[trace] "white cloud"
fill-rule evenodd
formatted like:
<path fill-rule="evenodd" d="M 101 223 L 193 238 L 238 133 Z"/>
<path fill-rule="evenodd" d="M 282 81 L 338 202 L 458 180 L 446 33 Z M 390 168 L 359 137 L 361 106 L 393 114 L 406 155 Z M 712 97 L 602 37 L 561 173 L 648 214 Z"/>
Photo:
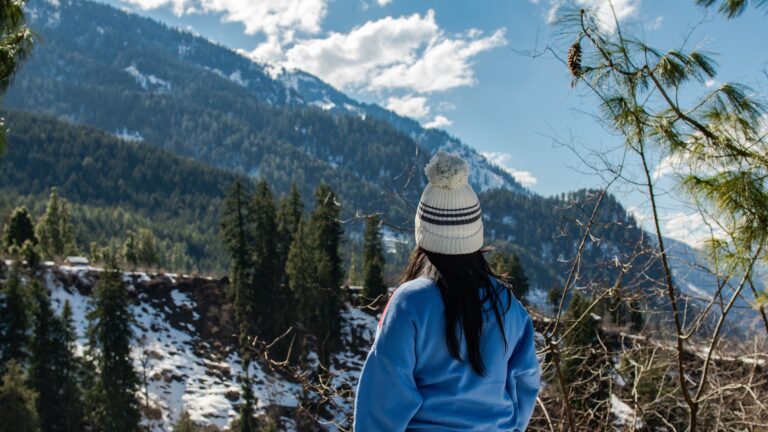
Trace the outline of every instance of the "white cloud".
<path fill-rule="evenodd" d="M 677 154 L 669 155 L 663 158 L 654 169 L 652 177 L 655 180 L 671 174 L 677 173 L 686 166 L 685 163 L 686 162 L 681 153 Z"/>
<path fill-rule="evenodd" d="M 244 24 L 246 34 L 264 33 L 267 37 L 267 42 L 256 49 L 261 55 L 270 54 L 274 59 L 276 50 L 286 43 L 292 42 L 297 32 L 309 34 L 315 34 L 321 31 L 321 24 L 327 12 L 327 0 L 163 0 L 121 0 L 126 3 L 132 4 L 146 10 L 164 7 L 170 7 L 176 15 L 180 15 L 196 13 L 221 13 L 223 22 L 238 22 Z"/>
<path fill-rule="evenodd" d="M 417 14 L 396 18 L 388 17 L 375 21 L 369 21 L 347 33 L 331 32 L 327 37 L 300 41 L 286 52 L 286 63 L 288 67 L 296 67 L 316 75 L 335 86 L 346 89 L 364 86 L 383 69 L 405 62 L 410 63 L 416 61 L 416 50 L 437 36 L 440 32 L 434 18 L 434 12 L 430 11 L 423 17 Z"/>
<path fill-rule="evenodd" d="M 701 247 L 713 234 L 717 238 L 725 238 L 725 233 L 718 227 L 713 225 L 714 233 L 711 232 L 700 213 L 695 213 L 675 212 L 664 217 L 663 224 L 663 231 L 666 236 L 685 242 L 694 247 Z"/>
<path fill-rule="evenodd" d="M 709 79 L 704 82 L 705 87 L 710 88 L 718 84 L 718 81 L 714 79 Z"/>
<path fill-rule="evenodd" d="M 505 30 L 501 28 L 488 37 L 480 37 L 479 32 L 468 32 L 468 39 L 445 39 L 433 41 L 424 51 L 422 57 L 411 63 L 404 62 L 392 66 L 384 70 L 371 81 L 371 87 L 377 89 L 407 88 L 422 92 L 442 91 L 461 86 L 475 84 L 475 79 L 471 59 L 480 53 L 505 44 Z"/>
<path fill-rule="evenodd" d="M 498 166 L 506 171 L 515 178 L 516 181 L 525 187 L 531 187 L 537 184 L 538 180 L 530 171 L 518 170 L 511 167 L 510 165 L 512 158 L 510 154 L 501 152 L 481 152 L 481 155 L 494 164 Z"/>
<path fill-rule="evenodd" d="M 436 115 L 432 121 L 425 124 L 423 126 L 428 129 L 433 128 L 439 128 L 449 126 L 454 123 L 446 117 L 442 115 Z"/>
<path fill-rule="evenodd" d="M 391 3 L 393 1 L 391 0 L 377 0 L 377 3 L 382 7 L 387 5 Z"/>
<path fill-rule="evenodd" d="M 579 7 L 593 10 L 604 30 L 613 32 L 615 29 L 616 19 L 620 22 L 635 15 L 639 8 L 641 0 L 549 0 L 547 15 L 547 21 L 551 23 L 555 21 L 561 8 L 569 2 Z M 541 2 L 537 0 L 531 3 L 537 4 Z"/>
<path fill-rule="evenodd" d="M 657 16 L 655 19 L 646 25 L 647 29 L 652 30 L 656 30 L 662 27 L 663 23 L 663 16 Z"/>
<path fill-rule="evenodd" d="M 672 210 L 666 211 L 662 209 L 659 218 L 660 225 L 664 236 L 686 243 L 692 247 L 699 248 L 714 235 L 717 238 L 722 239 L 726 237 L 724 231 L 716 225 L 712 225 L 711 231 L 700 212 L 694 211 L 690 211 Z M 653 221 L 650 209 L 645 206 L 634 206 L 628 208 L 628 212 L 632 214 L 640 226 L 649 231 L 653 229 L 652 224 Z"/>
<path fill-rule="evenodd" d="M 332 32 L 326 37 L 299 41 L 286 52 L 286 66 L 305 70 L 316 75 L 335 86 L 347 90 L 376 91 L 402 89 L 423 93 L 442 91 L 475 83 L 472 60 L 477 54 L 505 44 L 505 29 L 500 29 L 485 38 L 479 30 L 472 30 L 460 35 L 450 36 L 440 29 L 435 20 L 435 12 L 430 10 L 424 15 L 417 14 L 395 18 L 388 17 L 375 21 L 369 21 L 347 33 Z"/>
<path fill-rule="evenodd" d="M 386 107 L 400 115 L 417 119 L 427 116 L 429 113 L 430 109 L 427 105 L 427 97 L 419 96 L 408 95 L 403 97 L 391 97 L 387 99 Z"/>

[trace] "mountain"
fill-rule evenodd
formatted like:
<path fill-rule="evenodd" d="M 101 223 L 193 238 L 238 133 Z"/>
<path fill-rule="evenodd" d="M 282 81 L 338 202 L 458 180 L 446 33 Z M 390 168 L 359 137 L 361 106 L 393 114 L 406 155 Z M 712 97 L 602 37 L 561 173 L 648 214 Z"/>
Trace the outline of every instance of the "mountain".
<path fill-rule="evenodd" d="M 42 111 L 101 128 L 127 137 L 142 138 L 159 145 L 172 148 L 190 157 L 248 173 L 262 173 L 261 159 L 248 153 L 280 154 L 279 149 L 263 150 L 257 143 L 264 135 L 277 136 L 281 142 L 302 149 L 316 159 L 332 167 L 343 165 L 363 179 L 387 185 L 393 177 L 409 171 L 404 163 L 421 161 L 439 148 L 461 152 L 473 165 L 472 183 L 480 190 L 500 187 L 523 192 L 523 188 L 505 171 L 491 164 L 474 150 L 442 131 L 424 129 L 415 121 L 399 116 L 376 105 L 359 103 L 313 76 L 300 71 L 284 71 L 252 61 L 233 51 L 190 33 L 172 29 L 152 20 L 89 1 L 54 1 L 34 0 L 27 5 L 31 25 L 44 40 L 19 76 L 15 87 L 5 99 L 10 107 Z M 404 154 L 398 155 L 399 164 L 392 166 L 392 160 L 366 159 L 344 154 L 338 150 L 370 149 L 377 140 L 400 141 Z M 349 125 L 362 129 L 362 142 L 346 134 L 343 142 L 318 141 L 317 128 L 334 118 L 345 118 Z M 376 127 L 379 122 L 391 127 L 377 136 L 366 136 L 367 129 Z M 237 142 L 231 143 L 217 134 L 218 127 L 228 127 L 230 139 L 237 136 Z M 269 107 L 294 108 L 295 117 L 285 119 L 285 110 L 268 110 Z M 149 106 L 153 107 L 153 118 L 147 118 L 141 114 Z M 175 126 L 170 134 L 157 131 L 170 125 Z M 111 100 L 109 106 L 96 105 L 103 100 Z M 286 121 L 274 122 L 275 113 Z M 317 111 L 331 116 L 318 116 L 309 107 Z M 217 148 L 210 148 L 218 140 Z"/>

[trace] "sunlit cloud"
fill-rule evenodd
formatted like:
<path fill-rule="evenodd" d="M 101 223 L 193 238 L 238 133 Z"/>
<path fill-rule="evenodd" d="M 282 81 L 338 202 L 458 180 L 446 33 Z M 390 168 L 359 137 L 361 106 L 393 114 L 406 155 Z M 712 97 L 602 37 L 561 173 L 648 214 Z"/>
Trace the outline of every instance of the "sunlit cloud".
<path fill-rule="evenodd" d="M 525 187 L 531 187 L 537 185 L 538 179 L 529 171 L 519 170 L 511 167 L 512 157 L 510 154 L 502 152 L 480 152 L 484 157 L 492 163 L 503 169 L 513 176 L 518 183 Z"/>

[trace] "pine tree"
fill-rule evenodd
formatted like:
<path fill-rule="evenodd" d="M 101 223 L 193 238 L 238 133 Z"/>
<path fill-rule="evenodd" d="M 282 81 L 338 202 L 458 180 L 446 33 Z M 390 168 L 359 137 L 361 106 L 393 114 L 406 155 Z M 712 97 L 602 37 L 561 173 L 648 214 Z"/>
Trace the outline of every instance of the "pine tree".
<path fill-rule="evenodd" d="M 5 251 L 9 251 L 11 247 L 15 246 L 21 248 L 24 243 L 28 240 L 37 245 L 37 239 L 34 232 L 34 223 L 31 214 L 24 206 L 15 208 L 4 228 L 3 238 Z"/>
<path fill-rule="evenodd" d="M 289 286 L 297 303 L 297 308 L 300 321 L 305 329 L 316 329 L 318 318 L 318 303 L 321 295 L 316 275 L 315 258 L 308 237 L 306 222 L 300 221 L 289 252 L 286 267 L 286 273 L 288 277 Z"/>
<path fill-rule="evenodd" d="M 74 242 L 74 229 L 70 221 L 69 211 L 69 207 L 65 200 L 59 198 L 58 191 L 54 186 L 51 191 L 45 212 L 38 222 L 35 228 L 35 232 L 39 242 L 43 254 L 48 257 L 60 257 L 73 252 L 77 249 Z"/>
<path fill-rule="evenodd" d="M 385 260 L 383 250 L 381 235 L 379 228 L 381 220 L 377 215 L 373 215 L 367 218 L 364 235 L 363 254 L 363 296 L 370 301 L 371 300 L 384 298 L 387 292 L 387 288 L 383 279 L 383 272 Z"/>
<path fill-rule="evenodd" d="M 252 265 L 253 231 L 253 216 L 248 201 L 248 193 L 240 180 L 236 180 L 230 187 L 225 198 L 220 223 L 222 240 L 230 255 L 230 290 L 235 302 L 236 316 L 238 322 L 247 319 L 247 301 L 246 290 L 250 282 L 250 274 Z"/>
<path fill-rule="evenodd" d="M 279 228 L 281 235 L 281 241 L 285 244 L 284 249 L 285 253 L 284 256 L 287 257 L 287 253 L 296 231 L 303 217 L 304 205 L 296 183 L 293 183 L 289 194 L 281 199 L 279 215 Z"/>
<path fill-rule="evenodd" d="M 139 262 L 138 246 L 138 242 L 136 234 L 132 231 L 128 231 L 126 235 L 126 239 L 123 245 L 123 249 L 122 253 L 125 260 L 131 267 L 134 271 L 137 267 Z"/>
<path fill-rule="evenodd" d="M 78 407 L 72 403 L 72 398 L 79 398 L 75 379 L 74 360 L 71 348 L 69 323 L 63 319 L 71 320 L 71 308 L 65 303 L 66 313 L 62 318 L 55 316 L 47 291 L 36 279 L 31 285 L 35 304 L 33 340 L 32 338 L 29 367 L 29 380 L 31 388 L 38 393 L 37 408 L 42 432 L 58 432 L 77 430 L 79 414 Z"/>
<path fill-rule="evenodd" d="M 41 260 L 40 252 L 40 248 L 30 240 L 28 238 L 23 244 L 19 252 L 19 254 L 27 264 L 28 268 L 34 271 L 38 266 Z M 16 245 L 12 248 L 15 249 Z"/>
<path fill-rule="evenodd" d="M 254 224 L 253 263 L 253 294 L 252 303 L 253 316 L 249 316 L 249 322 L 254 323 L 264 336 L 271 338 L 275 336 L 276 324 L 281 325 L 280 318 L 284 311 L 275 307 L 275 301 L 279 283 L 282 279 L 283 268 L 279 268 L 277 252 L 277 215 L 273 195 L 267 182 L 262 179 L 257 184 L 252 203 Z"/>
<path fill-rule="evenodd" d="M 8 364 L 7 371 L 4 375 L 0 389 L 0 432 L 39 432 L 38 419 L 35 407 L 37 395 L 33 391 L 26 387 L 22 369 L 14 360 Z"/>
<path fill-rule="evenodd" d="M 192 420 L 188 411 L 183 409 L 176 423 L 173 427 L 173 432 L 201 432 L 202 429 L 197 426 Z"/>
<path fill-rule="evenodd" d="M 7 279 L 2 288 L 2 294 L 0 306 L 0 372 L 4 371 L 5 365 L 12 360 L 22 365 L 27 358 L 30 326 L 30 301 L 26 289 L 22 284 L 20 263 L 14 261 Z"/>
<path fill-rule="evenodd" d="M 94 295 L 94 307 L 88 315 L 89 323 L 89 353 L 95 360 L 97 374 L 93 391 L 97 411 L 94 416 L 98 429 L 119 432 L 133 432 L 138 430 L 140 418 L 136 394 L 139 381 L 130 356 L 130 344 L 133 337 L 131 326 L 133 318 L 130 308 L 130 300 L 122 279 L 122 272 L 118 269 L 115 257 L 107 257 L 104 270 L 97 285 Z"/>
<path fill-rule="evenodd" d="M 501 276 L 505 281 L 509 283 L 515 295 L 520 301 L 525 302 L 525 298 L 530 288 L 528 279 L 518 255 L 497 251 L 491 256 L 490 263 L 492 269 L 496 274 Z"/>
<path fill-rule="evenodd" d="M 144 228 L 140 228 L 138 232 L 137 257 L 137 261 L 143 265 L 150 268 L 158 266 L 160 262 L 160 252 L 157 245 L 157 240 L 153 233 L 148 229 Z"/>
<path fill-rule="evenodd" d="M 239 423 L 237 429 L 240 432 L 255 432 L 256 428 L 254 416 L 254 408 L 256 404 L 256 399 L 252 387 L 252 380 L 249 371 L 250 361 L 247 355 L 243 357 L 243 365 L 244 371 L 241 377 L 241 390 L 243 402 L 240 407 L 240 414 Z"/>
<path fill-rule="evenodd" d="M 62 327 L 65 350 L 61 359 L 59 372 L 64 383 L 63 392 L 61 399 L 63 407 L 64 418 L 62 431 L 69 432 L 77 432 L 83 430 L 84 415 L 83 410 L 81 385 L 79 381 L 80 364 L 79 360 L 75 357 L 76 341 L 77 335 L 74 325 L 74 321 L 71 306 L 68 300 L 65 300 L 62 310 L 60 320 Z"/>
<path fill-rule="evenodd" d="M 339 252 L 339 247 L 343 233 L 339 219 L 340 213 L 340 205 L 335 194 L 327 184 L 321 184 L 315 192 L 316 206 L 310 218 L 309 227 L 311 246 L 316 268 L 316 278 L 321 294 L 318 300 L 318 324 L 316 333 L 320 358 L 327 361 L 332 344 L 336 341 L 340 328 L 340 291 L 343 275 L 342 262 Z"/>

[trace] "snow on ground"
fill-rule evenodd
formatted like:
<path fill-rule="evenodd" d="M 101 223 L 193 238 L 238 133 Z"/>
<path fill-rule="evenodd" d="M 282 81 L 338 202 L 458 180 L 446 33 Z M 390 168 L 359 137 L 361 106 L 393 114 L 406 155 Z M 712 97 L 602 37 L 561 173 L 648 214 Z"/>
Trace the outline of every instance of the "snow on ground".
<path fill-rule="evenodd" d="M 131 131 L 124 127 L 123 128 L 115 131 L 114 134 L 117 137 L 125 141 L 134 142 L 140 142 L 144 140 L 143 136 L 140 132 L 136 131 Z"/>
<path fill-rule="evenodd" d="M 151 295 L 150 288 L 140 285 L 158 278 L 174 282 L 179 276 L 151 276 L 141 272 L 124 272 L 123 279 L 126 283 L 126 289 L 137 292 L 138 301 L 132 307 L 135 320 L 134 329 L 135 341 L 132 353 L 136 370 L 142 382 L 139 391 L 139 399 L 150 406 L 151 419 L 145 419 L 145 424 L 154 432 L 169 432 L 182 410 L 186 408 L 194 421 L 224 429 L 237 418 L 240 395 L 241 360 L 235 350 L 226 354 L 216 353 L 198 334 L 195 324 L 201 319 L 198 306 L 189 294 L 174 286 L 170 293 L 170 300 Z M 46 271 L 45 278 L 55 309 L 60 312 L 66 300 L 70 302 L 76 327 L 78 355 L 83 355 L 87 339 L 87 314 L 91 307 L 91 297 L 80 292 L 88 292 L 95 287 L 98 269 L 87 267 L 62 267 L 55 271 Z M 342 335 L 345 350 L 335 355 L 332 369 L 334 384 L 354 389 L 377 324 L 376 318 L 346 304 L 342 315 L 344 320 Z M 301 389 L 299 385 L 269 373 L 258 363 L 254 362 L 249 372 L 253 379 L 259 410 L 271 406 L 296 407 Z M 353 400 L 342 401 L 345 408 L 351 411 Z M 285 418 L 287 430 L 293 430 Z"/>
<path fill-rule="evenodd" d="M 611 393 L 611 413 L 616 417 L 614 424 L 618 426 L 630 425 L 634 424 L 635 429 L 642 429 L 644 425 L 641 419 L 638 418 L 634 409 L 620 399 L 615 395 Z"/>
<path fill-rule="evenodd" d="M 163 92 L 167 92 L 171 90 L 172 86 L 170 82 L 151 74 L 144 74 L 133 64 L 125 68 L 124 71 L 131 75 L 142 88 L 146 90 L 153 86 L 153 89 Z"/>

